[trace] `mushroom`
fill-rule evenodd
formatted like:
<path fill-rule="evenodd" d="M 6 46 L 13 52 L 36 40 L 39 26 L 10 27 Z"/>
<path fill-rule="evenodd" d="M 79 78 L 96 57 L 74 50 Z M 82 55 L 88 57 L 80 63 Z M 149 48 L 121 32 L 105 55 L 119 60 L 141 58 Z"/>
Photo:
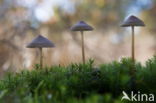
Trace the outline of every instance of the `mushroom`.
<path fill-rule="evenodd" d="M 84 38 L 83 31 L 91 31 L 94 29 L 92 27 L 83 21 L 79 21 L 78 23 L 71 27 L 71 30 L 74 31 L 80 31 L 81 33 L 81 37 L 82 41 L 81 46 L 82 44 L 82 56 L 83 64 L 85 64 L 85 56 L 84 43 Z"/>
<path fill-rule="evenodd" d="M 43 60 L 42 49 L 43 48 L 51 48 L 55 47 L 54 43 L 51 42 L 51 41 L 44 37 L 40 35 L 39 35 L 29 43 L 26 47 L 29 48 L 39 48 L 40 52 L 40 68 L 42 68 L 43 62 L 42 58 Z"/>
<path fill-rule="evenodd" d="M 135 51 L 134 53 L 135 49 L 135 46 L 134 48 L 135 42 L 134 29 L 135 26 L 145 26 L 144 22 L 135 16 L 131 15 L 133 16 L 128 17 L 123 23 L 121 26 L 122 27 L 127 27 L 131 26 L 132 30 L 132 60 L 134 63 L 135 59 Z"/>

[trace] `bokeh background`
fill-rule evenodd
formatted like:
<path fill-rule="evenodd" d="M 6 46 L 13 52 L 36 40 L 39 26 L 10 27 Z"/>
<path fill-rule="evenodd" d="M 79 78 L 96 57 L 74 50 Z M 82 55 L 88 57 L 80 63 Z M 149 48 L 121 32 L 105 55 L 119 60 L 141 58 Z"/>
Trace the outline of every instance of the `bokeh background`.
<path fill-rule="evenodd" d="M 141 28 L 137 27 L 135 31 L 136 31 L 136 57 L 137 61 L 144 63 L 148 59 L 152 57 L 156 52 L 156 0 L 0 0 L 0 70 L 1 74 L 6 71 L 12 71 L 19 70 L 24 68 L 31 69 L 33 65 L 39 62 L 39 53 L 38 49 L 30 49 L 25 46 L 35 37 L 40 34 L 48 38 L 56 44 L 56 48 L 48 49 L 44 49 L 44 66 L 61 65 L 65 66 L 71 63 L 81 63 L 81 40 L 79 32 L 71 32 L 70 27 L 80 20 L 84 20 L 89 24 L 94 27 L 94 31 L 89 32 L 85 32 L 85 48 L 87 59 L 91 58 L 95 60 L 95 64 L 107 63 L 115 60 L 119 60 L 123 57 L 131 57 L 131 33 L 130 28 L 123 28 L 119 26 L 127 16 L 132 15 L 138 16 L 140 18 L 145 22 L 146 26 Z"/>

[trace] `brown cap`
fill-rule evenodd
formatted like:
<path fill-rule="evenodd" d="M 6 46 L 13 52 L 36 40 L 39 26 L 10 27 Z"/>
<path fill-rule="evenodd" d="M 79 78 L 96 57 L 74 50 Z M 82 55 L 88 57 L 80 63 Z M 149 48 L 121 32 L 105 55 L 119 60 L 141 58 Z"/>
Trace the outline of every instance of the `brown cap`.
<path fill-rule="evenodd" d="M 79 21 L 78 23 L 71 27 L 71 30 L 74 31 L 92 31 L 94 29 L 89 25 L 87 24 L 83 21 Z"/>
<path fill-rule="evenodd" d="M 131 15 L 133 16 L 130 16 L 125 20 L 121 26 L 122 27 L 135 26 L 145 26 L 144 22 L 135 16 Z"/>
<path fill-rule="evenodd" d="M 44 37 L 40 35 L 38 36 L 33 40 L 31 40 L 33 41 L 29 43 L 26 47 L 29 48 L 50 48 L 55 47 L 54 43 L 51 42 L 51 41 Z"/>

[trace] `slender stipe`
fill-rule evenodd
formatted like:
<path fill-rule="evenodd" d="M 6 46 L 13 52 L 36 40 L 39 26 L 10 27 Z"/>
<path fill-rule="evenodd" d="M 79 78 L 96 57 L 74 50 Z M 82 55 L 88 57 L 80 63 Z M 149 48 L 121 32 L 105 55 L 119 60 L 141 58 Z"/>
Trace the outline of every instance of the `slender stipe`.
<path fill-rule="evenodd" d="M 135 37 L 134 30 L 134 26 L 132 26 L 132 60 L 134 63 L 135 59 Z"/>
<path fill-rule="evenodd" d="M 83 31 L 79 31 L 81 32 L 81 37 L 82 41 L 81 46 L 82 44 L 82 59 L 84 65 L 85 63 L 85 52 L 84 48 L 85 50 L 84 43 L 84 38 Z"/>
<path fill-rule="evenodd" d="M 43 66 L 43 59 L 42 48 L 39 48 L 40 52 L 40 68 L 44 67 Z"/>

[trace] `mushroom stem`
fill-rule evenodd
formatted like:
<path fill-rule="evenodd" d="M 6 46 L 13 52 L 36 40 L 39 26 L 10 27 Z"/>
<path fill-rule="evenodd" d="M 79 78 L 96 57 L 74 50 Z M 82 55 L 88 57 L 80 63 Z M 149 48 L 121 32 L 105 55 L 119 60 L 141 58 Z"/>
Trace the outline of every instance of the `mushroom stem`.
<path fill-rule="evenodd" d="M 134 30 L 134 26 L 130 26 L 132 27 L 132 61 L 131 74 L 131 84 L 132 82 L 131 86 L 133 90 L 134 88 L 134 92 L 136 87 L 135 76 L 135 37 Z"/>
<path fill-rule="evenodd" d="M 42 48 L 39 48 L 40 52 L 40 69 L 42 69 L 43 63 L 43 59 Z"/>
<path fill-rule="evenodd" d="M 134 30 L 134 26 L 132 26 L 132 60 L 134 63 L 135 59 L 135 46 L 134 48 L 135 44 L 135 39 Z"/>
<path fill-rule="evenodd" d="M 79 31 L 81 32 L 81 37 L 82 41 L 81 46 L 82 44 L 82 56 L 83 64 L 85 64 L 85 57 L 84 44 L 84 38 L 83 31 Z"/>
<path fill-rule="evenodd" d="M 133 77 L 135 74 L 135 39 L 134 30 L 134 26 L 132 26 L 132 66 L 131 70 L 132 68 L 131 73 Z"/>

